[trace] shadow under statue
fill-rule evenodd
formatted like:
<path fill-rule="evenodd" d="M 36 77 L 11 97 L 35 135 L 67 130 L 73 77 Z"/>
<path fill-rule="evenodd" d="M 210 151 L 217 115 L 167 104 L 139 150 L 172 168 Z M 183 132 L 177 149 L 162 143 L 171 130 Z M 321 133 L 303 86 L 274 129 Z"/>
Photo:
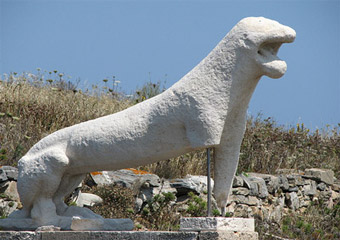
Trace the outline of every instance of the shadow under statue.
<path fill-rule="evenodd" d="M 175 157 L 194 150 L 211 147 L 215 147 L 215 176 L 214 195 L 218 205 L 224 213 L 233 178 L 238 164 L 239 152 L 245 129 L 247 107 L 253 92 L 260 78 L 264 75 L 273 78 L 281 78 L 286 70 L 286 63 L 278 58 L 276 54 L 283 43 L 290 43 L 294 41 L 296 34 L 294 30 L 275 21 L 260 17 L 249 17 L 240 21 L 203 60 L 180 80 L 163 93 L 120 112 L 62 129 L 44 138 L 34 145 L 19 162 L 18 190 L 23 208 L 12 213 L 8 219 L 0 220 L 0 226 L 4 229 L 34 229 L 40 226 L 52 225 L 63 229 L 82 230 L 132 230 L 133 222 L 128 219 L 105 219 L 86 208 L 67 206 L 63 199 L 76 188 L 88 172 L 136 167 Z"/>

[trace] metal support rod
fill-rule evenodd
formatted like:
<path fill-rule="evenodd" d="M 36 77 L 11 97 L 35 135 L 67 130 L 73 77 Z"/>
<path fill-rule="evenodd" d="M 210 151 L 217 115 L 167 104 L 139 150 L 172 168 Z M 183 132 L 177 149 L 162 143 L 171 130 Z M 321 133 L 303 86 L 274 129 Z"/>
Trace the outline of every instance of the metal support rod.
<path fill-rule="evenodd" d="M 211 199 L 212 195 L 211 184 L 211 180 L 210 159 L 210 148 L 207 148 L 207 189 L 208 193 L 207 200 L 208 200 L 207 205 L 207 216 L 210 217 L 212 216 L 211 209 Z"/>

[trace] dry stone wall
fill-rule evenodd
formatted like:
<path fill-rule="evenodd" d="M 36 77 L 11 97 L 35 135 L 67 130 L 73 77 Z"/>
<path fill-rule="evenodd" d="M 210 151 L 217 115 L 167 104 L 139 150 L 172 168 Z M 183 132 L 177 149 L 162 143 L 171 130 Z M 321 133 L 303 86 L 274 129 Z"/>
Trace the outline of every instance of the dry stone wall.
<path fill-rule="evenodd" d="M 271 222 L 280 223 L 282 216 L 292 210 L 298 212 L 304 212 L 314 201 L 322 201 L 328 208 L 332 208 L 335 201 L 340 201 L 340 181 L 334 178 L 334 174 L 332 170 L 316 169 L 307 169 L 304 171 L 298 171 L 291 169 L 279 169 L 275 175 L 254 173 L 242 174 L 234 178 L 231 194 L 229 197 L 227 208 L 227 215 L 235 217 L 256 217 Z M 136 199 L 136 210 L 141 211 L 146 204 L 152 197 L 161 192 L 173 192 L 176 196 L 175 204 L 179 204 L 179 209 L 185 211 L 187 208 L 188 193 L 192 192 L 206 200 L 207 196 L 207 180 L 205 176 L 188 176 L 182 179 L 173 179 L 171 180 L 161 179 L 156 175 L 143 172 L 138 172 L 138 170 L 122 170 L 114 172 L 104 172 L 101 174 L 92 175 L 95 184 L 119 184 L 122 186 L 139 188 L 139 193 Z M 213 208 L 217 208 L 216 202 L 213 199 Z"/>
<path fill-rule="evenodd" d="M 278 171 L 276 175 L 252 173 L 235 177 L 231 196 L 229 197 L 227 210 L 231 216 L 240 217 L 256 217 L 273 222 L 279 223 L 283 215 L 290 210 L 297 212 L 303 212 L 311 205 L 313 201 L 322 201 L 328 208 L 332 208 L 335 201 L 340 200 L 339 183 L 334 177 L 334 173 L 330 170 L 314 169 L 307 169 L 303 172 L 297 172 L 293 170 L 284 169 Z"/>
<path fill-rule="evenodd" d="M 335 202 L 340 200 L 340 181 L 334 178 L 334 174 L 331 170 L 315 169 L 307 169 L 303 172 L 289 169 L 281 169 L 274 175 L 254 173 L 242 174 L 234 178 L 232 190 L 227 205 L 227 215 L 235 217 L 255 217 L 272 222 L 280 223 L 281 218 L 291 210 L 298 212 L 304 212 L 313 201 L 322 201 L 328 208 L 332 208 Z M 192 176 L 188 175 L 186 178 L 169 180 L 159 178 L 157 175 L 133 169 L 125 169 L 123 170 L 107 172 L 97 172 L 91 174 L 92 179 L 84 184 L 93 185 L 105 185 L 118 184 L 122 186 L 135 189 L 138 193 L 136 197 L 136 204 L 135 211 L 140 212 L 149 201 L 157 194 L 164 192 L 170 192 L 177 196 L 172 204 L 177 204 L 179 211 L 186 211 L 190 191 L 206 200 L 207 196 L 207 180 L 205 176 Z M 2 216 L 6 216 L 20 206 L 18 195 L 16 189 L 17 169 L 13 167 L 4 166 L 0 168 L 0 212 Z M 96 195 L 80 192 L 80 186 L 74 193 L 74 200 L 80 206 L 91 206 L 99 204 L 103 201 Z M 213 209 L 218 207 L 213 199 Z"/>

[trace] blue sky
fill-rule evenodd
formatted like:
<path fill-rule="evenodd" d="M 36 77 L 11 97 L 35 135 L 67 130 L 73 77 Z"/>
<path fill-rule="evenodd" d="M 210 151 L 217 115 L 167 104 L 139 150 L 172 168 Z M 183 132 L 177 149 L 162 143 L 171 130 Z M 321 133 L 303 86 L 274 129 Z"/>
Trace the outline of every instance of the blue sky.
<path fill-rule="evenodd" d="M 262 16 L 276 20 L 295 29 L 297 33 L 296 42 L 282 46 L 278 56 L 287 62 L 288 68 L 285 76 L 280 79 L 262 78 L 254 94 L 249 107 L 249 114 L 256 115 L 260 112 L 266 117 L 272 117 L 281 124 L 288 126 L 303 122 L 312 129 L 323 127 L 327 124 L 336 125 L 340 122 L 340 0 L 298 1 L 175 1 L 82 1 L 78 0 L 58 1 L 43 0 L 39 1 L 0 0 L 0 74 L 26 71 L 35 73 L 37 68 L 50 71 L 55 69 L 71 76 L 74 81 L 80 77 L 81 86 L 89 87 L 93 84 L 103 84 L 102 79 L 114 76 L 119 80 L 121 89 L 128 94 L 148 81 L 166 81 L 166 87 L 171 86 L 203 59 L 235 24 L 244 17 L 253 16 Z"/>

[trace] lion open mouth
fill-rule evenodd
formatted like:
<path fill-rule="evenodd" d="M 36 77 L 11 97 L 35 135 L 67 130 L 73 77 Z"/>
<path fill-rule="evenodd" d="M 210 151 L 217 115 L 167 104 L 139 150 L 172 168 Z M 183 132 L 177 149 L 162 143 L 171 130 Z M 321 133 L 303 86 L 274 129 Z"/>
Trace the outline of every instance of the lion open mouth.
<path fill-rule="evenodd" d="M 295 34 L 290 34 L 286 36 L 278 39 L 270 39 L 266 41 L 261 44 L 260 45 L 257 52 L 258 56 L 257 57 L 257 61 L 262 65 L 265 75 L 266 75 L 272 78 L 279 78 L 283 76 L 287 69 L 287 67 L 286 62 L 280 59 L 277 55 L 279 49 L 283 43 L 289 43 L 293 42 L 295 38 Z"/>

